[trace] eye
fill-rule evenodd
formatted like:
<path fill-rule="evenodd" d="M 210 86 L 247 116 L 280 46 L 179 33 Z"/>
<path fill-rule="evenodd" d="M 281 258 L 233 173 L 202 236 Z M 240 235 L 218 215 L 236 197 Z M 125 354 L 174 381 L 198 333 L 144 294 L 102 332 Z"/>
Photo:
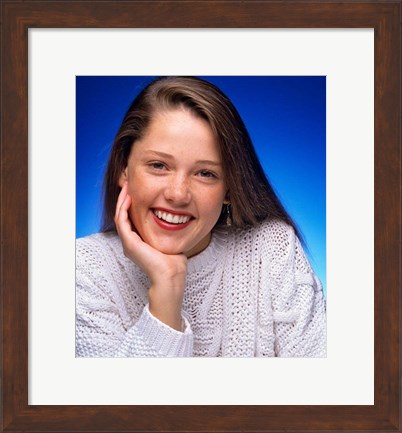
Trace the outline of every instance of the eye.
<path fill-rule="evenodd" d="M 204 178 L 217 178 L 216 174 L 208 170 L 201 170 L 199 173 L 200 176 Z"/>
<path fill-rule="evenodd" d="M 150 167 L 150 168 L 155 170 L 160 171 L 166 168 L 165 164 L 161 162 L 152 162 L 147 165 Z"/>

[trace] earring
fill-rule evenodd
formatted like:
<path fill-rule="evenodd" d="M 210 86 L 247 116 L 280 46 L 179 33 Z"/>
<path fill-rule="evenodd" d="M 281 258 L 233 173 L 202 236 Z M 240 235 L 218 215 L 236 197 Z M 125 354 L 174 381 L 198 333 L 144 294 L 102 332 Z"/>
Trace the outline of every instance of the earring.
<path fill-rule="evenodd" d="M 232 224 L 231 211 L 231 207 L 230 203 L 229 203 L 225 205 L 225 216 L 226 224 L 227 226 L 231 226 Z"/>

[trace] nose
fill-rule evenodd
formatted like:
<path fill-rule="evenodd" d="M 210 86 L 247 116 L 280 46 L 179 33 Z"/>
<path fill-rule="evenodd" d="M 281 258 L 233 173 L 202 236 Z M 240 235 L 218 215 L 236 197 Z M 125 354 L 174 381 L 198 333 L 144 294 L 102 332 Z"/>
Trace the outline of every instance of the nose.
<path fill-rule="evenodd" d="M 164 193 L 166 200 L 175 204 L 176 205 L 185 205 L 189 203 L 191 199 L 190 182 L 188 178 L 183 175 L 177 174 L 171 176 L 168 183 L 165 188 Z"/>

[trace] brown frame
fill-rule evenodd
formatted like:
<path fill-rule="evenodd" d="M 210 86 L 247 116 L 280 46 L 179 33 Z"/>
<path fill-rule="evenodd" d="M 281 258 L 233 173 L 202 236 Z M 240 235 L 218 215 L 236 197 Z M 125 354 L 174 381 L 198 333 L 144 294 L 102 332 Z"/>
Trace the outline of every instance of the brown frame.
<path fill-rule="evenodd" d="M 119 431 L 296 431 L 401 431 L 401 386 L 400 369 L 401 297 L 401 249 L 401 148 L 400 144 L 401 116 L 401 1 L 323 1 L 316 3 L 309 1 L 158 1 L 35 1 L 3 0 L 1 5 L 2 17 L 1 47 L 2 51 L 1 114 L 2 129 L 1 156 L 1 296 L 2 330 L 1 360 L 2 374 L 2 432 Z M 34 27 L 153 28 L 375 28 L 375 338 L 375 405 L 366 406 L 31 406 L 27 405 L 28 391 L 28 97 L 28 29 Z"/>

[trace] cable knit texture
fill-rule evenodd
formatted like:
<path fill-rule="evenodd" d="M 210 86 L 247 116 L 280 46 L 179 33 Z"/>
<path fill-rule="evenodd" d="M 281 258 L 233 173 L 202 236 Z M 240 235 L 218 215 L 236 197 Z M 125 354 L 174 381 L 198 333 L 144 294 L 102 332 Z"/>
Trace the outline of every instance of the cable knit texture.
<path fill-rule="evenodd" d="M 188 270 L 183 305 L 184 332 L 176 331 L 152 316 L 148 309 L 147 292 L 150 282 L 147 276 L 132 262 L 124 256 L 119 236 L 114 233 L 100 233 L 77 240 L 76 259 L 76 355 L 80 357 L 187 357 L 194 356 L 215 357 L 219 356 L 230 357 L 322 357 L 326 356 L 326 315 L 321 283 L 314 274 L 293 229 L 284 223 L 276 221 L 265 221 L 257 226 L 247 229 L 219 228 L 214 230 L 210 245 L 203 252 L 188 260 Z"/>

